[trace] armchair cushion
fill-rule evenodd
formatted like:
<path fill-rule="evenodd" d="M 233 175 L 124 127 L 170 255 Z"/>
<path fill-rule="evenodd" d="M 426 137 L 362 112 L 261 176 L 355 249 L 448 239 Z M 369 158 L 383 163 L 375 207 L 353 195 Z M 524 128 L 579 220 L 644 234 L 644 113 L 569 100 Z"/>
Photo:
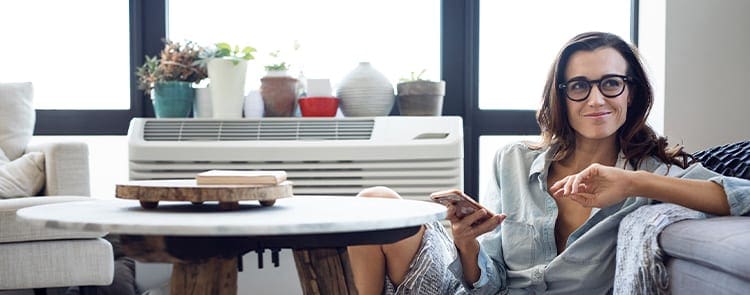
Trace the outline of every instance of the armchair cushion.
<path fill-rule="evenodd" d="M 21 156 L 32 137 L 35 120 L 35 111 L 32 103 L 33 93 L 32 83 L 27 82 L 23 83 L 0 83 L 0 148 L 4 151 L 6 156 L 11 160 L 17 159 Z"/>
<path fill-rule="evenodd" d="M 34 152 L 26 154 L 19 158 L 9 162 L 0 148 L 0 199 L 5 198 L 23 197 L 36 195 L 41 189 L 45 183 L 44 160 L 44 155 L 39 152 Z"/>

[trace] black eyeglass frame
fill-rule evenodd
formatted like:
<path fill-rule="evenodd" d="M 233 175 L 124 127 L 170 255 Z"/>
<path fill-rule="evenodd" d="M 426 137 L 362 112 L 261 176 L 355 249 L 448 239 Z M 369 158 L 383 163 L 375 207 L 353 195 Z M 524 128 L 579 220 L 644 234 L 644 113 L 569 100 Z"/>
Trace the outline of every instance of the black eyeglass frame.
<path fill-rule="evenodd" d="M 561 92 L 565 94 L 566 98 L 576 102 L 579 102 L 587 100 L 590 94 L 594 84 L 598 87 L 600 92 L 604 97 L 609 98 L 613 98 L 621 95 L 624 91 L 626 85 L 631 83 L 635 80 L 629 76 L 614 74 L 603 75 L 600 79 L 594 80 L 589 80 L 582 77 L 578 77 L 558 84 L 558 88 Z M 621 78 L 624 84 L 618 93 L 613 95 L 608 95 L 604 93 L 601 89 L 600 82 L 613 77 Z M 589 85 L 588 90 L 586 94 L 583 98 L 579 99 L 575 99 L 571 97 L 568 93 L 567 89 L 570 82 L 574 82 L 576 81 L 585 82 Z"/>

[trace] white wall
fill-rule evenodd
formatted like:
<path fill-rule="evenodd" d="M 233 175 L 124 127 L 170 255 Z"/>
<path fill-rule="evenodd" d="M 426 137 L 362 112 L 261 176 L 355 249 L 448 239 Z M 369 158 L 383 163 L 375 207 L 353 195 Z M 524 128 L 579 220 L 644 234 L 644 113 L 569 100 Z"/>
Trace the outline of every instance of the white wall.
<path fill-rule="evenodd" d="M 719 0 L 715 1 L 695 0 L 666 0 L 665 42 L 665 97 L 664 134 L 668 136 L 671 143 L 683 143 L 688 151 L 695 151 L 716 145 L 750 139 L 750 16 L 750 0 Z M 642 33 L 649 28 L 641 28 Z"/>

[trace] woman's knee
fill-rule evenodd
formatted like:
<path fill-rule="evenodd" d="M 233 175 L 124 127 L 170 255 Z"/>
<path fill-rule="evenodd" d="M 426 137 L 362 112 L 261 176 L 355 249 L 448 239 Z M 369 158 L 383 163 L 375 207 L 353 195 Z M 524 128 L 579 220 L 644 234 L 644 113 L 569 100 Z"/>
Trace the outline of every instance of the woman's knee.
<path fill-rule="evenodd" d="M 381 198 L 395 198 L 399 199 L 402 197 L 398 193 L 391 189 L 387 187 L 383 186 L 377 186 L 373 187 L 365 188 L 357 194 L 357 197 Z"/>

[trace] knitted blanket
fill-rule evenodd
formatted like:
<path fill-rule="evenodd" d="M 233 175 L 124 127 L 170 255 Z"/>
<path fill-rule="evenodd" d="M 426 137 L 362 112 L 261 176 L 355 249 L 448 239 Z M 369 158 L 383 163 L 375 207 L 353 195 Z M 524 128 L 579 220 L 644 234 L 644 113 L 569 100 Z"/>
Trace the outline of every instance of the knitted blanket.
<path fill-rule="evenodd" d="M 700 212 L 677 205 L 664 203 L 660 204 L 644 206 L 627 215 L 620 223 L 618 235 L 616 258 L 616 268 L 613 294 L 669 294 L 669 275 L 666 270 L 663 259 L 664 255 L 658 243 L 658 234 L 668 225 L 683 220 L 705 218 L 705 214 Z"/>

